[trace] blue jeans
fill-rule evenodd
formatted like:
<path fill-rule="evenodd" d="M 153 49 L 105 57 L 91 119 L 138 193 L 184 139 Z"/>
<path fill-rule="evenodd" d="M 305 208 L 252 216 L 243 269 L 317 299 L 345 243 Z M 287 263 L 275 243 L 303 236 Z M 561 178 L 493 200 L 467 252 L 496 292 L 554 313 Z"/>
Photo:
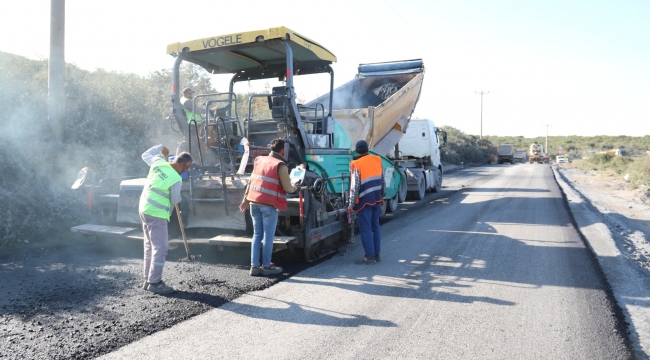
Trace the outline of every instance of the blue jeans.
<path fill-rule="evenodd" d="M 251 266 L 260 266 L 260 248 L 262 244 L 262 265 L 267 268 L 270 267 L 273 249 L 273 240 L 278 219 L 278 210 L 271 206 L 263 206 L 254 204 L 250 204 L 250 210 L 254 231 L 251 249 Z"/>
<path fill-rule="evenodd" d="M 379 219 L 381 212 L 381 203 L 370 206 L 366 205 L 362 210 L 357 213 L 358 222 L 360 231 L 361 241 L 365 251 L 365 256 L 369 257 L 373 257 L 378 254 L 380 254 L 380 246 L 381 240 Z"/>

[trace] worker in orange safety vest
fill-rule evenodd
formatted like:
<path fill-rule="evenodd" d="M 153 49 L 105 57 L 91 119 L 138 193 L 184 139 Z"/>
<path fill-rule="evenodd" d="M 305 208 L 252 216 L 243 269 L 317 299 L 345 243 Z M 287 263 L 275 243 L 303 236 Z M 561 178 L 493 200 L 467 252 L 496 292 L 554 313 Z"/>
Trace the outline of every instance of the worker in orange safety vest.
<path fill-rule="evenodd" d="M 365 253 L 363 257 L 354 262 L 358 264 L 374 264 L 380 261 L 380 250 L 381 240 L 379 220 L 385 194 L 385 187 L 381 157 L 368 153 L 368 143 L 364 140 L 360 140 L 356 143 L 355 150 L 359 155 L 351 160 L 350 167 L 351 180 L 350 187 L 350 198 L 348 210 L 352 212 L 356 212 L 359 225 L 361 240 Z"/>

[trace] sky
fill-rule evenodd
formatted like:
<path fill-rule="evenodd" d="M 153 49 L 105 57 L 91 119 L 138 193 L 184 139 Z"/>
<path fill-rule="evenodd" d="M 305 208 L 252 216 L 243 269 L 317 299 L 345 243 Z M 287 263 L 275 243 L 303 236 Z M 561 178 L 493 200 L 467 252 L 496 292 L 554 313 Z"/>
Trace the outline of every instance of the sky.
<path fill-rule="evenodd" d="M 66 0 L 65 61 L 87 70 L 102 69 L 145 76 L 153 71 L 172 68 L 174 59 L 165 53 L 168 44 L 238 32 L 285 26 L 316 41 L 334 53 L 338 60 L 334 65 L 336 87 L 354 78 L 360 63 L 423 59 L 426 69 L 422 92 L 413 116 L 432 119 L 439 125 L 453 126 L 469 134 L 531 137 L 548 136 L 650 135 L 650 0 L 601 1 L 563 0 L 532 1 L 526 0 L 399 0 L 258 1 L 146 0 Z M 2 1 L 0 12 L 6 14 L 0 24 L 0 50 L 34 59 L 47 59 L 49 52 L 50 0 Z M 296 83 L 297 94 L 308 101 L 328 91 L 328 79 Z M 225 91 L 229 75 L 213 81 L 220 91 Z M 486 92 L 481 107 L 481 91 Z"/>

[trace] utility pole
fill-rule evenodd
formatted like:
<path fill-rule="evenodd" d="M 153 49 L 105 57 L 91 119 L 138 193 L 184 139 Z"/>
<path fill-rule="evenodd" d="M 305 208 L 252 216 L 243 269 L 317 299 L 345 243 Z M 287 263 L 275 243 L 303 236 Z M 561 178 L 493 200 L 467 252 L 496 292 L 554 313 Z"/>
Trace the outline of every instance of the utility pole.
<path fill-rule="evenodd" d="M 483 95 L 485 94 L 489 94 L 489 91 L 486 92 L 482 91 L 479 92 L 475 91 L 476 94 L 480 94 L 481 96 L 481 117 L 480 115 L 481 120 L 480 135 L 480 139 L 482 139 L 482 113 Z"/>
<path fill-rule="evenodd" d="M 548 158 L 550 155 L 548 147 L 548 127 L 552 125 L 541 125 L 546 127 L 546 143 L 545 152 L 547 155 Z"/>
<path fill-rule="evenodd" d="M 51 0 L 50 37 L 50 51 L 48 65 L 48 119 L 54 136 L 60 141 L 63 139 L 63 117 L 65 113 L 65 53 L 64 49 L 65 29 L 65 0 Z"/>

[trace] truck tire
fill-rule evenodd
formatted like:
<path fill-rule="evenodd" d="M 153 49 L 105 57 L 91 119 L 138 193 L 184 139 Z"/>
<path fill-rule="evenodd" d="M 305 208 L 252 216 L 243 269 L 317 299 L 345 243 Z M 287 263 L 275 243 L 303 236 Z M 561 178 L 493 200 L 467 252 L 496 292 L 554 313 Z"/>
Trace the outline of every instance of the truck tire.
<path fill-rule="evenodd" d="M 386 200 L 384 200 L 381 205 L 381 207 L 380 218 L 386 217 L 385 216 L 387 212 L 387 205 L 388 201 Z"/>
<path fill-rule="evenodd" d="M 397 196 L 396 196 L 391 199 L 386 201 L 388 202 L 387 211 L 391 212 L 395 212 L 397 209 L 398 205 L 398 201 Z"/>
<path fill-rule="evenodd" d="M 407 180 L 405 172 L 402 170 L 400 170 L 403 180 L 400 186 L 397 196 L 397 203 L 401 203 L 405 201 L 407 197 Z"/>
<path fill-rule="evenodd" d="M 443 176 L 442 170 L 441 169 L 437 169 L 436 172 L 436 180 L 434 186 L 432 190 L 433 192 L 437 193 L 441 191 Z"/>
<path fill-rule="evenodd" d="M 419 172 L 417 177 L 418 183 L 418 190 L 409 192 L 410 196 L 413 200 L 421 200 L 425 197 L 426 191 L 426 186 L 423 172 Z"/>

